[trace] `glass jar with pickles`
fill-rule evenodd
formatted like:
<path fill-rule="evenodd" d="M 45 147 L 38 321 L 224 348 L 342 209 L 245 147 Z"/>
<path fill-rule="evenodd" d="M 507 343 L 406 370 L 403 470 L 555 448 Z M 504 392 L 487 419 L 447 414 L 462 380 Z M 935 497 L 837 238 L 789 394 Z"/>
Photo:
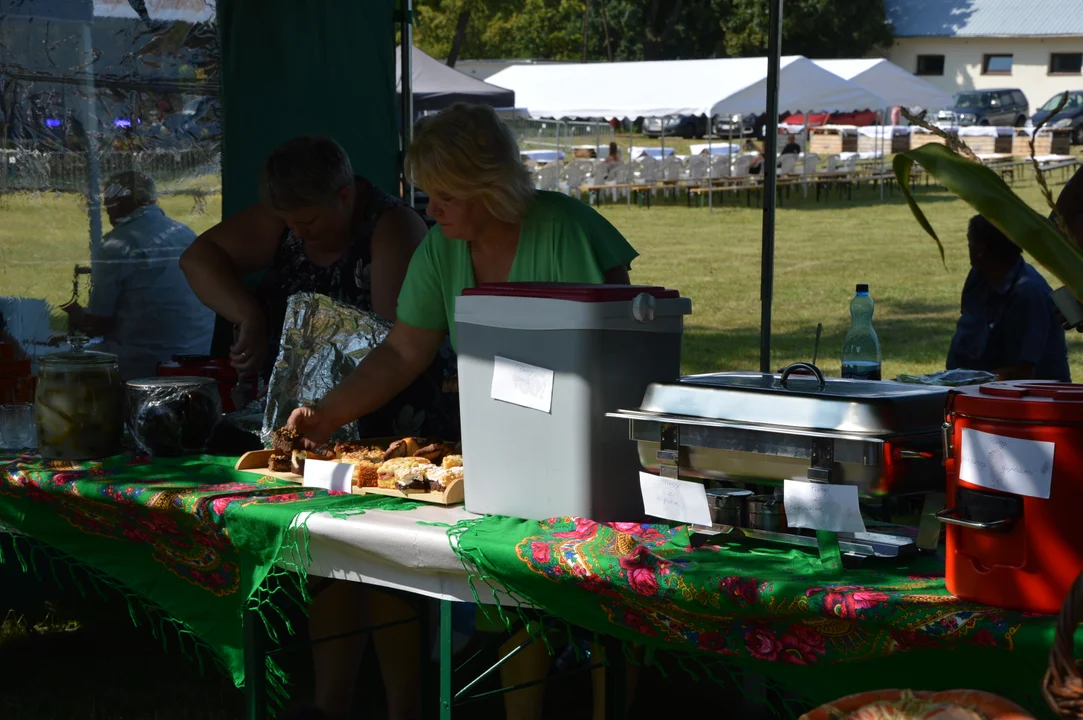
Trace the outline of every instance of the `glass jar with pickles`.
<path fill-rule="evenodd" d="M 39 453 L 43 458 L 58 460 L 82 460 L 97 459 L 117 454 L 122 450 L 124 389 L 116 355 L 84 349 L 88 338 L 81 336 L 70 336 L 71 350 L 46 355 L 40 358 L 35 400 Z"/>

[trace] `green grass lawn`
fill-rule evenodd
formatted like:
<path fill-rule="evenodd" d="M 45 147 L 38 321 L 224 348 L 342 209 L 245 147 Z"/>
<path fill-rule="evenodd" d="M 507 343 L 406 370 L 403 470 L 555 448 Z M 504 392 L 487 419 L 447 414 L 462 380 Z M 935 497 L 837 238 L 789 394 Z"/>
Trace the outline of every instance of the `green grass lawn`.
<path fill-rule="evenodd" d="M 934 242 L 920 230 L 898 192 L 883 202 L 874 188 L 856 190 L 853 199 L 804 199 L 795 187 L 777 211 L 772 365 L 777 368 L 794 361 L 812 360 L 816 323 L 825 325 L 818 362 L 829 374 L 839 374 L 841 342 L 849 323 L 848 304 L 857 282 L 867 282 L 877 306 L 874 321 L 882 343 L 885 376 L 941 370 L 958 311 L 959 295 L 968 267 L 965 234 L 970 208 L 944 191 L 920 190 L 924 209 L 946 245 L 947 267 L 941 264 Z M 663 203 L 660 195 L 651 208 L 606 203 L 600 211 L 627 236 L 641 254 L 633 268 L 633 282 L 675 287 L 694 301 L 684 346 L 684 369 L 686 373 L 759 368 L 761 210 L 731 197 L 714 210 Z M 0 294 L 43 298 L 56 305 L 70 298 L 72 266 L 87 261 L 87 221 L 81 198 L 68 194 L 43 193 L 0 196 Z M 211 226 L 222 210 L 220 195 L 207 197 L 203 208 L 188 196 L 165 196 L 161 204 L 169 215 L 200 232 Z M 1083 378 L 1083 357 L 1078 334 L 1070 337 L 1073 376 Z M 1043 208 L 1034 182 L 1019 182 L 1016 189 L 1034 208 Z"/>
<path fill-rule="evenodd" d="M 924 188 L 920 194 L 926 213 L 946 244 L 947 266 L 941 264 L 934 242 L 921 231 L 898 193 L 881 203 L 875 190 L 863 189 L 851 199 L 803 200 L 796 189 L 784 200 L 777 214 L 772 366 L 812 358 L 816 323 L 825 324 L 818 363 L 830 374 L 838 375 L 841 343 L 849 322 L 848 304 L 857 282 L 868 282 L 876 302 L 875 322 L 883 347 L 885 377 L 941 370 L 958 311 L 960 289 L 968 268 L 965 235 L 970 208 L 943 192 Z M 104 719 L 204 720 L 240 716 L 242 696 L 212 669 L 203 677 L 175 650 L 167 655 L 145 629 L 132 628 L 123 604 L 113 599 L 91 602 L 68 596 L 56 602 L 60 623 L 75 617 L 83 626 L 78 632 L 54 632 L 38 637 L 27 636 L 27 626 L 45 620 L 42 598 L 20 595 L 38 586 L 23 579 L 15 565 L 0 566 L 0 591 L 0 612 L 15 611 L 0 628 L 0 666 L 11 692 L 0 694 L 0 717 L 33 720 L 74 717 Z M 761 210 L 730 198 L 714 210 L 663 203 L 660 196 L 651 208 L 604 205 L 601 210 L 641 252 L 632 272 L 633 282 L 678 288 L 694 302 L 683 345 L 685 373 L 757 368 L 759 355 Z M 88 262 L 87 219 L 80 197 L 46 193 L 0 196 L 0 295 L 41 297 L 56 305 L 70 298 L 72 265 Z M 220 196 L 207 196 L 204 207 L 187 196 L 165 196 L 161 204 L 169 215 L 200 232 L 211 226 L 221 213 Z M 370 660 L 363 682 L 366 697 L 379 697 L 378 675 Z M 1083 379 L 1079 334 L 1070 337 L 1073 375 Z M 1036 186 L 1020 183 L 1018 190 L 1033 207 L 1043 208 Z M 299 697 L 305 696 L 307 661 L 302 654 L 289 663 L 301 675 Z M 59 691 L 57 668 L 69 670 Z M 41 589 L 42 596 L 55 599 L 58 591 Z M 588 698 L 589 684 L 573 691 Z M 565 693 L 565 686 L 553 686 L 552 693 Z"/>

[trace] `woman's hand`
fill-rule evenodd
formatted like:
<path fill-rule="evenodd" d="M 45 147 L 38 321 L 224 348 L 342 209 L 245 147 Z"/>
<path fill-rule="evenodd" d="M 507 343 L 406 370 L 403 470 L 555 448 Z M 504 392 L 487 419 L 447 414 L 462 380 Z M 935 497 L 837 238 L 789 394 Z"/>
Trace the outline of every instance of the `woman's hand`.
<path fill-rule="evenodd" d="M 310 450 L 327 442 L 335 427 L 328 427 L 329 423 L 326 418 L 326 414 L 321 412 L 318 408 L 304 406 L 295 409 L 291 414 L 285 426 L 300 433 L 303 437 L 305 448 Z"/>
<path fill-rule="evenodd" d="M 258 315 L 249 320 L 244 320 L 237 326 L 234 343 L 230 346 L 230 362 L 241 377 L 250 377 L 258 374 L 264 364 L 268 348 L 267 344 L 266 323 L 262 315 Z"/>

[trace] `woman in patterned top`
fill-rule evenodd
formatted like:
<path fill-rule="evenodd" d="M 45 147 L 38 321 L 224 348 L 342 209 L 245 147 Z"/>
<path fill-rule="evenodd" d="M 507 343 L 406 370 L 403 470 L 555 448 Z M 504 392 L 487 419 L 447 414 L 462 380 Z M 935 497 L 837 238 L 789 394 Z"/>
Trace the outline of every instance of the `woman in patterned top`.
<path fill-rule="evenodd" d="M 181 267 L 199 300 L 239 328 L 236 340 L 230 349 L 231 362 L 241 375 L 269 374 L 277 356 L 288 297 L 297 292 L 315 292 L 394 322 L 397 298 L 411 257 L 428 229 L 419 215 L 405 204 L 354 173 L 345 150 L 331 138 L 304 135 L 275 148 L 265 163 L 260 182 L 261 202 L 211 228 L 199 237 L 181 257 Z M 362 438 L 419 434 L 454 439 L 458 435 L 457 398 L 443 392 L 452 382 L 454 358 L 447 347 L 422 376 L 379 413 L 360 420 Z M 244 286 L 243 276 L 259 272 L 265 273 L 254 294 Z"/>

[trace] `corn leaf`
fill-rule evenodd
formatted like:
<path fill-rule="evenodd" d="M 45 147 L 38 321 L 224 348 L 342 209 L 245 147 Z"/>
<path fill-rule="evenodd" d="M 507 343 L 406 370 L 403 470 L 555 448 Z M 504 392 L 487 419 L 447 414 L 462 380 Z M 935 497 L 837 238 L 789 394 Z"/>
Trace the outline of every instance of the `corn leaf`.
<path fill-rule="evenodd" d="M 930 144 L 897 155 L 893 162 L 894 172 L 910 208 L 921 226 L 936 241 L 943 262 L 944 248 L 931 225 L 919 207 L 910 187 L 910 176 L 914 163 L 918 164 L 951 192 L 984 216 L 1043 267 L 1056 277 L 1078 297 L 1083 297 L 1083 254 L 1077 246 L 1062 235 L 1048 218 L 1038 213 L 1013 192 L 997 173 L 981 164 L 965 159 L 943 145 Z"/>

